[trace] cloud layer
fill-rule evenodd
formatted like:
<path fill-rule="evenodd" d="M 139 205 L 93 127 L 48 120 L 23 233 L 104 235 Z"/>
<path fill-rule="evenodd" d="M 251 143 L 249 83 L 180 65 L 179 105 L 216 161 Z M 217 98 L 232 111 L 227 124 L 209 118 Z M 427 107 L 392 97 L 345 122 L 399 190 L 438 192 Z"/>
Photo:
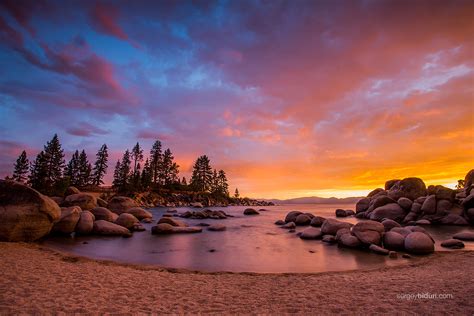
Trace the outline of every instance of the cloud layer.
<path fill-rule="evenodd" d="M 0 8 L 0 117 L 3 128 L 0 132 L 0 177 L 9 174 L 17 155 L 26 147 L 31 160 L 46 141 L 57 131 L 68 153 L 83 147 L 92 157 L 103 142 L 108 144 L 114 159 L 138 140 L 148 149 L 157 137 L 176 154 L 183 175 L 188 176 L 194 158 L 207 153 L 216 167 L 228 170 L 232 186 L 252 197 L 281 197 L 318 194 L 348 195 L 374 187 L 393 177 L 420 176 L 432 183 L 453 183 L 474 166 L 474 108 L 473 91 L 474 5 L 472 1 L 363 1 L 357 2 L 289 1 L 163 1 L 155 2 L 135 1 L 65 2 L 57 1 L 1 1 Z"/>

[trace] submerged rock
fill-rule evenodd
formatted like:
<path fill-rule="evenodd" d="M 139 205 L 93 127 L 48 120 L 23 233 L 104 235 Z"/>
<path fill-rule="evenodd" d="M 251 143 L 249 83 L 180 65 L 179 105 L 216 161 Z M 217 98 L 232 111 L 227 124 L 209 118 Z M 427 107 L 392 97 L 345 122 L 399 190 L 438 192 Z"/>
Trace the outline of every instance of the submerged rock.
<path fill-rule="evenodd" d="M 374 244 L 371 244 L 369 247 L 370 250 L 375 253 L 383 255 L 387 255 L 389 254 L 389 250 L 386 249 Z"/>
<path fill-rule="evenodd" d="M 93 227 L 93 233 L 96 234 L 100 235 L 117 236 L 129 237 L 131 236 L 131 232 L 126 228 L 116 224 L 103 220 L 98 220 L 94 222 Z"/>
<path fill-rule="evenodd" d="M 285 224 L 285 221 L 281 220 L 277 220 L 275 223 L 275 225 L 279 225 L 280 226 Z"/>
<path fill-rule="evenodd" d="M 182 221 L 172 218 L 167 217 L 163 217 L 159 219 L 158 224 L 160 224 L 165 223 L 175 227 L 188 227 L 188 225 Z"/>
<path fill-rule="evenodd" d="M 226 226 L 219 224 L 212 224 L 214 225 L 210 225 L 207 229 L 210 231 L 216 231 L 216 232 L 220 231 L 224 231 L 226 230 Z"/>
<path fill-rule="evenodd" d="M 166 234 L 185 233 L 198 233 L 202 232 L 202 228 L 198 227 L 177 227 L 166 223 L 162 223 L 160 224 L 155 225 L 157 226 L 152 227 L 152 234 Z"/>
<path fill-rule="evenodd" d="M 322 234 L 321 229 L 313 227 L 309 227 L 302 231 L 302 232 L 300 236 L 301 239 L 320 239 L 322 238 Z"/>
<path fill-rule="evenodd" d="M 455 249 L 461 249 L 465 247 L 464 243 L 460 240 L 456 239 L 449 239 L 441 242 L 441 246 L 446 248 Z"/>
<path fill-rule="evenodd" d="M 456 239 L 466 241 L 474 241 L 474 232 L 459 232 L 461 233 L 456 233 L 453 237 L 453 239 Z"/>
<path fill-rule="evenodd" d="M 243 214 L 246 215 L 259 215 L 260 213 L 256 210 L 252 208 L 248 208 L 244 210 Z"/>

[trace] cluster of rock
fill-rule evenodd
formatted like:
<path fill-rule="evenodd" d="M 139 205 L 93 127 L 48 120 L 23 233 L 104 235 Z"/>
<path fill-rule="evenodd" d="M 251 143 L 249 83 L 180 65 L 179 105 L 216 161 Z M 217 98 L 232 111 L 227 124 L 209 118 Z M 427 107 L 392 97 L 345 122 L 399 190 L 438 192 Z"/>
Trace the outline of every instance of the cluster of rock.
<path fill-rule="evenodd" d="M 134 198 L 139 205 L 146 207 L 155 207 L 159 206 L 164 207 L 194 207 L 197 205 L 200 207 L 208 207 L 215 206 L 219 207 L 232 206 L 264 206 L 273 205 L 272 202 L 263 201 L 246 198 L 237 198 L 214 195 L 210 193 L 184 192 L 172 192 L 165 191 L 161 192 L 146 192 L 137 194 Z"/>
<path fill-rule="evenodd" d="M 425 183 L 419 178 L 407 178 L 400 180 L 390 180 L 385 183 L 385 189 L 378 188 L 369 193 L 367 197 L 358 201 L 356 205 L 356 217 L 362 219 L 368 219 L 376 221 L 381 221 L 385 219 L 391 219 L 399 223 L 409 225 L 422 224 L 459 225 L 467 225 L 474 223 L 474 189 L 472 191 L 474 175 L 474 170 L 472 170 L 465 176 L 465 185 L 464 189 L 455 190 L 439 185 L 426 187 Z"/>
<path fill-rule="evenodd" d="M 129 237 L 133 231 L 141 231 L 145 230 L 139 221 L 150 222 L 153 214 L 137 206 L 135 201 L 129 198 L 117 196 L 107 202 L 88 193 L 82 193 L 74 187 L 69 187 L 64 198 L 55 197 L 50 198 L 29 187 L 17 182 L 0 180 L 0 241 L 33 241 L 43 237 L 50 233 L 68 235 L 73 233 L 83 235 L 91 234 L 106 235 L 113 235 Z"/>
<path fill-rule="evenodd" d="M 167 217 L 163 217 L 158 221 L 157 225 L 153 226 L 151 230 L 152 234 L 157 235 L 179 234 L 184 233 L 198 233 L 202 232 L 202 227 L 196 226 L 192 227 L 185 223 L 179 220 L 173 218 Z M 206 225 L 209 231 L 222 231 L 226 230 L 226 226 L 218 224 L 213 225 Z"/>
<path fill-rule="evenodd" d="M 297 211 L 292 211 L 287 214 L 284 220 L 279 220 L 274 223 L 294 233 L 296 226 L 311 226 L 296 234 L 302 239 L 311 240 L 319 240 L 331 244 L 337 244 L 342 247 L 368 249 L 376 253 L 384 255 L 389 255 L 394 258 L 398 256 L 397 251 L 404 251 L 411 254 L 428 254 L 434 251 L 435 241 L 423 227 L 414 225 L 410 225 L 403 227 L 397 222 L 391 219 L 385 219 L 381 222 L 370 220 L 364 220 L 354 224 L 335 219 L 316 216 L 310 213 L 305 213 Z M 464 248 L 464 243 L 460 240 L 474 240 L 474 233 L 468 232 L 463 232 L 454 235 L 453 238 L 442 242 L 440 246 L 457 249 Z"/>
<path fill-rule="evenodd" d="M 187 211 L 181 214 L 178 215 L 183 218 L 200 219 L 225 219 L 229 217 L 233 217 L 232 215 L 228 214 L 221 210 L 217 210 L 215 211 L 207 209 L 206 210 L 194 211 Z"/>

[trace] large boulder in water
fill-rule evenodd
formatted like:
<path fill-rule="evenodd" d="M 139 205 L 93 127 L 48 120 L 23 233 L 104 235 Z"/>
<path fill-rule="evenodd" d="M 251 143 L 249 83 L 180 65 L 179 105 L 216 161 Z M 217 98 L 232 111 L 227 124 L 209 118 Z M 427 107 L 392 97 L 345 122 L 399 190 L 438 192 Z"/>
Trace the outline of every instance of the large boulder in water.
<path fill-rule="evenodd" d="M 77 206 L 81 207 L 82 210 L 89 210 L 94 208 L 97 206 L 97 202 L 96 197 L 90 194 L 86 193 L 79 193 L 77 194 L 73 194 L 66 197 L 63 203 L 64 206 Z"/>
<path fill-rule="evenodd" d="M 372 220 L 378 221 L 382 221 L 384 219 L 391 219 L 395 221 L 400 222 L 404 219 L 406 213 L 405 212 L 398 204 L 399 203 L 391 203 L 377 208 L 371 213 L 370 218 Z"/>
<path fill-rule="evenodd" d="M 103 220 L 98 220 L 94 222 L 93 227 L 93 232 L 94 234 L 111 236 L 118 236 L 129 237 L 131 236 L 131 232 L 126 228 L 116 224 Z"/>
<path fill-rule="evenodd" d="M 356 236 L 362 243 L 367 245 L 374 244 L 379 245 L 381 242 L 382 234 L 384 233 L 385 229 L 384 225 L 379 222 L 368 220 L 370 221 L 363 221 L 359 222 L 353 226 L 351 230 L 352 234 Z"/>
<path fill-rule="evenodd" d="M 130 198 L 122 196 L 114 196 L 108 203 L 108 208 L 115 213 L 119 215 L 122 213 L 127 213 L 130 208 L 138 207 L 139 206 L 136 201 Z"/>
<path fill-rule="evenodd" d="M 175 227 L 188 227 L 188 225 L 182 221 L 173 218 L 167 217 L 162 217 L 158 222 L 158 224 L 165 223 L 171 225 Z"/>
<path fill-rule="evenodd" d="M 296 222 L 296 217 L 301 214 L 303 213 L 299 211 L 291 211 L 286 215 L 285 220 L 286 223 L 292 222 Z"/>
<path fill-rule="evenodd" d="M 370 199 L 368 198 L 361 198 L 356 204 L 356 213 L 358 213 L 365 212 L 369 207 L 370 203 Z"/>
<path fill-rule="evenodd" d="M 61 210 L 57 203 L 33 189 L 27 186 L 17 182 L 4 180 L 0 180 L 0 241 L 34 241 L 48 234 L 56 221 L 58 221 L 61 215 Z"/>
<path fill-rule="evenodd" d="M 404 243 L 405 250 L 410 253 L 417 254 L 428 254 L 434 252 L 434 242 L 427 234 L 420 232 L 412 232 L 406 236 Z"/>
<path fill-rule="evenodd" d="M 129 208 L 126 213 L 132 214 L 134 216 L 138 219 L 141 220 L 148 218 L 152 218 L 154 216 L 148 211 L 147 211 L 140 207 L 132 207 L 134 208 Z"/>
<path fill-rule="evenodd" d="M 89 211 L 82 211 L 80 215 L 80 217 L 75 229 L 75 233 L 85 235 L 92 233 L 95 218 L 93 214 Z"/>
<path fill-rule="evenodd" d="M 406 178 L 397 182 L 392 186 L 388 192 L 388 196 L 395 200 L 397 200 L 402 197 L 406 197 L 413 201 L 414 200 L 421 196 L 426 196 L 427 192 L 425 183 L 420 178 L 412 177 L 410 178 Z"/>
<path fill-rule="evenodd" d="M 301 232 L 300 237 L 302 239 L 321 239 L 322 237 L 322 233 L 320 228 L 310 227 L 308 228 L 307 228 Z"/>
<path fill-rule="evenodd" d="M 348 233 L 341 235 L 341 236 L 338 241 L 340 246 L 342 246 L 350 248 L 355 248 L 361 246 L 361 244 L 358 238 L 353 235 L 349 233 Z"/>
<path fill-rule="evenodd" d="M 329 234 L 330 235 L 335 235 L 339 229 L 344 228 L 348 228 L 353 227 L 351 223 L 339 221 L 335 219 L 328 219 L 322 224 L 321 228 L 322 234 L 325 235 Z"/>
<path fill-rule="evenodd" d="M 118 216 L 114 213 L 108 209 L 103 207 L 97 207 L 90 210 L 90 212 L 95 216 L 95 220 L 105 220 L 111 222 L 115 222 Z"/>
<path fill-rule="evenodd" d="M 115 220 L 115 224 L 119 225 L 126 228 L 130 230 L 133 230 L 134 227 L 140 224 L 139 220 L 134 216 L 131 214 L 127 213 L 123 213 L 118 216 L 119 217 Z"/>
<path fill-rule="evenodd" d="M 311 217 L 306 214 L 299 214 L 296 218 L 295 223 L 296 225 L 301 226 L 309 225 L 311 222 Z"/>
<path fill-rule="evenodd" d="M 60 234 L 70 234 L 75 231 L 76 226 L 79 220 L 81 212 L 82 212 L 81 208 L 77 206 L 72 206 L 74 207 L 61 208 L 61 215 L 59 221 L 53 225 L 52 232 Z"/>
<path fill-rule="evenodd" d="M 259 215 L 260 213 L 256 210 L 252 208 L 248 208 L 244 210 L 243 214 L 246 215 Z"/>
<path fill-rule="evenodd" d="M 405 237 L 399 233 L 394 231 L 389 231 L 384 234 L 383 239 L 383 243 L 385 248 L 393 250 L 403 250 L 404 248 Z"/>
<path fill-rule="evenodd" d="M 198 233 L 202 232 L 202 228 L 198 227 L 178 227 L 165 223 L 160 223 L 153 227 L 152 228 L 152 234 L 160 234 L 191 233 Z"/>
<path fill-rule="evenodd" d="M 325 220 L 326 222 L 326 218 L 320 216 L 316 216 L 311 219 L 310 225 L 314 227 L 321 227 L 324 222 Z"/>

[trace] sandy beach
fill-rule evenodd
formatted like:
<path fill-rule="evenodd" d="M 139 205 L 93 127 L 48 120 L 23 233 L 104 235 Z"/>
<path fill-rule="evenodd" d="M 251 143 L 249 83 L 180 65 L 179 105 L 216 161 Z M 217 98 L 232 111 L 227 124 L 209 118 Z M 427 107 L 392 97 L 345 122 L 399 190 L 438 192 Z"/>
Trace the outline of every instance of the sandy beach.
<path fill-rule="evenodd" d="M 68 313 L 101 313 L 218 314 L 305 314 L 404 313 L 441 314 L 472 315 L 474 308 L 472 275 L 474 275 L 474 252 L 437 253 L 428 257 L 412 259 L 413 263 L 406 266 L 373 270 L 314 274 L 273 274 L 203 273 L 180 271 L 169 271 L 154 267 L 127 265 L 72 256 L 54 251 L 35 244 L 13 243 L 0 243 L 0 266 L 2 273 L 0 281 L 0 314 L 61 312 Z M 402 299 L 401 294 L 448 294 L 449 298 Z"/>

